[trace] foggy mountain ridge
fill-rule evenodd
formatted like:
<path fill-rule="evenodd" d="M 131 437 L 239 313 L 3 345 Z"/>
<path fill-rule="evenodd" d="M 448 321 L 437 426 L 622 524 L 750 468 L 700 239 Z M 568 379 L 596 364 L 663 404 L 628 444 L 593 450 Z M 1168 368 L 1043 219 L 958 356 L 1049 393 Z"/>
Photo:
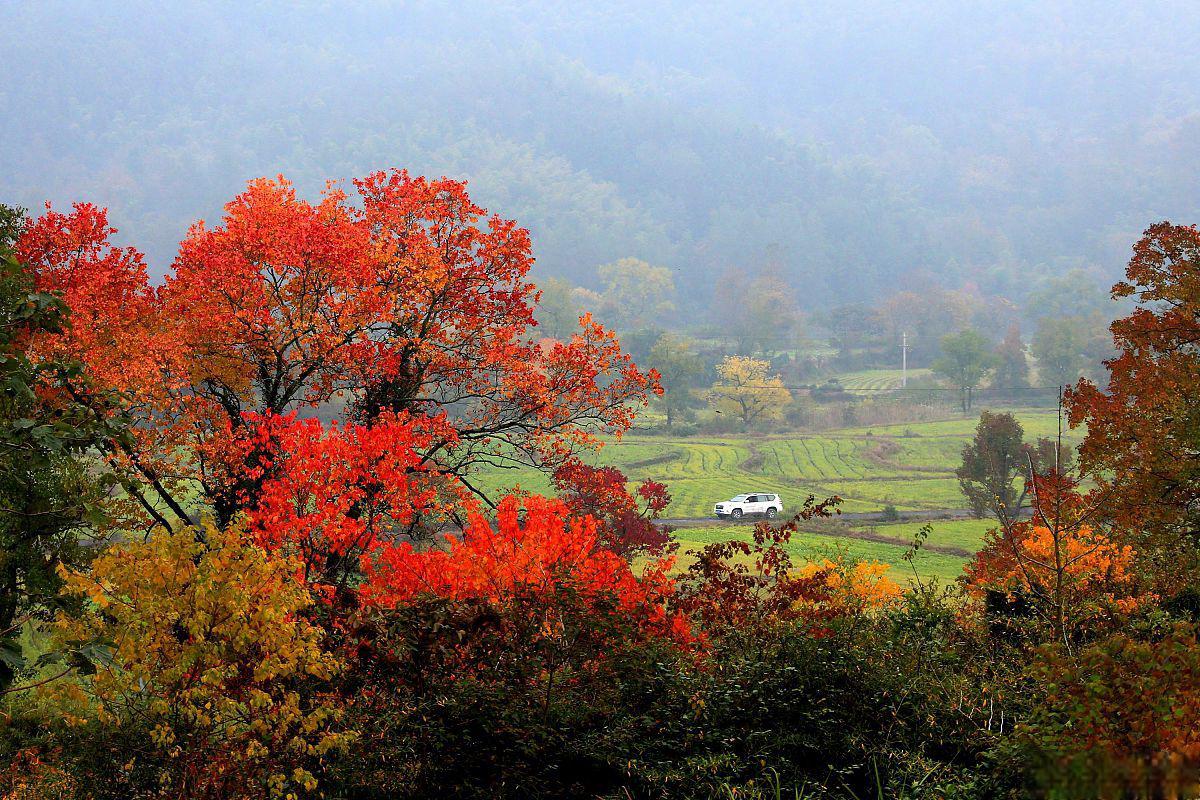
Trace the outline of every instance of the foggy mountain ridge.
<path fill-rule="evenodd" d="M 212 221 L 250 177 L 284 173 L 310 198 L 330 179 L 347 179 L 389 166 L 468 179 L 477 202 L 532 229 L 538 273 L 592 286 L 596 265 L 631 255 L 673 268 L 685 302 L 709 304 L 724 269 L 777 263 L 808 305 L 873 298 L 923 281 L 1019 296 L 1034 277 L 1083 267 L 1107 280 L 1118 274 L 1139 231 L 1157 220 L 1199 221 L 1200 57 L 1191 46 L 1200 26 L 1183 2 L 1115 10 L 1096 3 L 926 4 L 917 9 L 866 1 L 826 9 L 765 2 L 750 12 L 712 3 L 608 4 L 602 9 L 571 4 L 371 2 L 348 9 L 333 3 L 147 3 L 49 2 L 0 5 L 0 37 L 12 73 L 0 90 L 7 113 L 0 154 L 1 199 L 32 208 L 84 199 L 109 207 L 121 241 L 144 249 L 155 275 L 165 272 L 188 225 L 198 217 Z"/>

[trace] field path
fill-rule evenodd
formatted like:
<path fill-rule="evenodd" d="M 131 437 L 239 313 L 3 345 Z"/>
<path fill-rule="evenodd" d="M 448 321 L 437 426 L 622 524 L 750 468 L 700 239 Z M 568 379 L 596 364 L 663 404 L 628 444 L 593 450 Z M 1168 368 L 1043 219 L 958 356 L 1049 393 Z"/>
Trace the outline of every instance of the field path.
<path fill-rule="evenodd" d="M 805 533 L 843 539 L 847 538 L 905 547 L 911 546 L 911 541 L 904 538 L 887 536 L 874 529 L 853 528 L 840 525 L 822 523 L 883 521 L 879 512 L 862 512 L 858 513 L 843 513 L 827 520 L 804 522 L 799 523 L 799 530 Z M 684 518 L 655 520 L 658 525 L 673 528 L 718 527 L 737 527 L 755 523 L 759 517 L 731 521 L 719 520 L 712 518 Z M 970 519 L 973 515 L 969 509 L 944 509 L 925 511 L 900 512 L 901 521 L 913 521 L 959 519 Z M 969 558 L 974 554 L 970 549 L 952 546 L 931 544 L 927 542 L 920 547 L 925 551 L 956 557 Z"/>
<path fill-rule="evenodd" d="M 969 509 L 925 509 L 898 511 L 896 519 L 888 520 L 883 519 L 883 512 L 844 512 L 831 519 L 855 522 L 917 521 L 956 519 L 971 519 L 974 513 Z M 656 520 L 658 524 L 677 528 L 682 527 L 733 525 L 745 525 L 760 521 L 762 517 L 744 517 L 738 520 L 722 520 L 711 517 L 682 517 L 678 518 L 663 518 Z M 776 522 L 785 522 L 786 518 L 780 517 Z"/>

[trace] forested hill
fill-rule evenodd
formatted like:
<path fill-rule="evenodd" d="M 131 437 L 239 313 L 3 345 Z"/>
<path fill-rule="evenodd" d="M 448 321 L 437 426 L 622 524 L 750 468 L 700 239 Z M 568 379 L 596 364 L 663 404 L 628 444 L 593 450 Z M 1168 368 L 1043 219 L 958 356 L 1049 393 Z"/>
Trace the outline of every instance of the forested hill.
<path fill-rule="evenodd" d="M 6 59 L 0 139 L 0 201 L 36 205 L 85 198 L 109 207 L 124 241 L 143 248 L 160 274 L 199 209 L 210 218 L 247 177 L 284 172 L 313 194 L 328 175 L 351 177 L 386 165 L 469 178 L 473 198 L 533 229 L 540 273 L 589 284 L 597 264 L 630 255 L 675 268 L 692 301 L 710 301 L 716 274 L 730 266 L 777 265 L 810 304 L 871 298 L 911 279 L 1016 296 L 1031 274 L 1083 266 L 1115 277 L 1139 231 L 1154 220 L 1200 220 L 1199 24 L 1188 3 L 1126 4 L 1067 2 L 898 4 L 864 0 L 807 10 L 792 2 L 763 3 L 743 14 L 727 3 L 604 3 L 455 2 L 292 3 L 242 2 L 37 2 L 0 5 L 0 44 Z"/>

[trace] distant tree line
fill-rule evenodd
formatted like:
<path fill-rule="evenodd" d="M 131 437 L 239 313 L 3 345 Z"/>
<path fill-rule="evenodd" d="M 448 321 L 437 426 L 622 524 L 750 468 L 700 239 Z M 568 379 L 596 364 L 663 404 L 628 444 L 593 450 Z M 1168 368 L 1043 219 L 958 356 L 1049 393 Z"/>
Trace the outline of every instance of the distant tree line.
<path fill-rule="evenodd" d="M 596 267 L 592 289 L 552 277 L 542 283 L 537 332 L 550 339 L 561 339 L 577 326 L 580 315 L 589 313 L 619 334 L 623 345 L 637 362 L 660 372 L 665 392 L 656 404 L 669 430 L 695 421 L 697 411 L 707 406 L 712 427 L 784 426 L 811 417 L 812 400 L 853 402 L 836 380 L 838 373 L 868 369 L 897 370 L 904 361 L 910 370 L 909 393 L 940 393 L 945 402 L 970 412 L 982 390 L 990 401 L 1055 402 L 1058 387 L 1071 385 L 1081 378 L 1103 379 L 1105 359 L 1113 353 L 1106 326 L 1125 306 L 1109 299 L 1093 275 L 1082 270 L 1046 279 L 1029 289 L 1020 302 L 971 290 L 953 290 L 931 285 L 900 291 L 875 304 L 851 303 L 805 314 L 799 296 L 804 288 L 792 285 L 776 263 L 729 269 L 714 280 L 708 307 L 696 310 L 681 298 L 674 268 L 630 257 Z M 744 401 L 747 392 L 764 395 L 756 405 L 771 405 L 771 412 L 728 408 L 731 375 L 743 372 L 758 376 L 752 381 L 734 381 Z"/>

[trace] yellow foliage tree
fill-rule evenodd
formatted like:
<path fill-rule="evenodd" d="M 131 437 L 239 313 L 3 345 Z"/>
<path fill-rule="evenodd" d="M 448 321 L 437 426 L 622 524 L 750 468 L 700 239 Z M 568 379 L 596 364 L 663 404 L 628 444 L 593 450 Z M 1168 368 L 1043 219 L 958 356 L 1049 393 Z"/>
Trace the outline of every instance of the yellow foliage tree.
<path fill-rule="evenodd" d="M 889 565 L 872 561 L 858 562 L 839 557 L 835 559 L 822 559 L 806 563 L 795 574 L 799 579 L 813 581 L 822 591 L 812 590 L 797 601 L 798 608 L 806 608 L 837 616 L 850 616 L 896 606 L 903 597 L 903 589 L 887 575 Z"/>
<path fill-rule="evenodd" d="M 87 600 L 82 616 L 60 615 L 55 630 L 60 646 L 103 648 L 105 655 L 92 659 L 96 672 L 46 686 L 70 727 L 97 725 L 103 737 L 115 729 L 146 734 L 121 737 L 133 747 L 119 756 L 118 770 L 134 788 L 149 780 L 164 795 L 194 798 L 230 798 L 296 796 L 315 789 L 316 780 L 307 767 L 349 742 L 352 735 L 333 731 L 339 710 L 319 689 L 342 668 L 337 659 L 320 648 L 321 631 L 298 613 L 313 602 L 297 577 L 301 568 L 295 561 L 268 554 L 251 543 L 240 529 L 221 530 L 206 525 L 202 545 L 193 529 L 109 548 L 95 560 L 89 573 L 65 573 L 65 592 Z"/>
<path fill-rule="evenodd" d="M 778 375 L 772 376 L 768 375 L 769 361 L 740 356 L 728 356 L 717 366 L 718 380 L 708 392 L 708 404 L 717 412 L 737 417 L 745 426 L 781 418 L 786 407 L 793 399 Z"/>

